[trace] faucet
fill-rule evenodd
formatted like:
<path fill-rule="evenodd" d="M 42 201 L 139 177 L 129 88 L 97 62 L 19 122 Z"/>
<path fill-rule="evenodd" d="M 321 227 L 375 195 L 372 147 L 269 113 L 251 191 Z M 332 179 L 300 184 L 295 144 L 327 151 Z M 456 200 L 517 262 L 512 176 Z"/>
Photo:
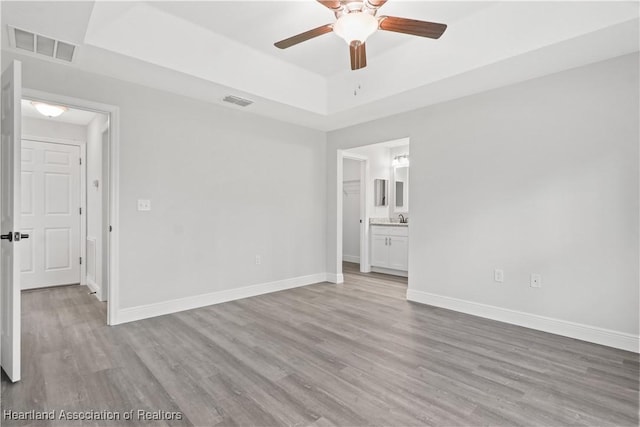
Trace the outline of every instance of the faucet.
<path fill-rule="evenodd" d="M 406 221 L 405 217 L 401 214 L 399 214 L 400 219 L 400 223 L 406 223 Z"/>

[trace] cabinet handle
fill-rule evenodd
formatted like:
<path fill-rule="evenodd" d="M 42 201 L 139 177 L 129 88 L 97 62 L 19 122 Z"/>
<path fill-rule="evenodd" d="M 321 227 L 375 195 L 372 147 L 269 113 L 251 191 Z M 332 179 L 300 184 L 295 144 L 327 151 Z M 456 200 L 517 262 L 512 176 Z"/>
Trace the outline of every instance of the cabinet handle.
<path fill-rule="evenodd" d="M 389 237 L 389 246 L 391 246 L 392 239 L 393 238 Z"/>
<path fill-rule="evenodd" d="M 388 237 L 385 237 L 385 246 L 389 245 L 388 244 Z"/>

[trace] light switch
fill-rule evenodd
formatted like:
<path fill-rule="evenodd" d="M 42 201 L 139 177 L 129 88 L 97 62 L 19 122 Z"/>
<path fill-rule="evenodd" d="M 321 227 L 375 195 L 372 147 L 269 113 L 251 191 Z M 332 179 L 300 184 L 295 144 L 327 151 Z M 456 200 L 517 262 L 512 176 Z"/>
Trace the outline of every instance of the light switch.
<path fill-rule="evenodd" d="M 150 211 L 151 209 L 151 201 L 147 199 L 138 199 L 137 204 L 138 211 Z"/>

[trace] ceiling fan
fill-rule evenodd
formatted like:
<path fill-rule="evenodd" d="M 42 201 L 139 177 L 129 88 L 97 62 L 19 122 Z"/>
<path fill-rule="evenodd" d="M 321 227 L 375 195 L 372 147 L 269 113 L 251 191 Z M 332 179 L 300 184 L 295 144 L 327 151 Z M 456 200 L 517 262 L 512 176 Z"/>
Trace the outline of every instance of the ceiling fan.
<path fill-rule="evenodd" d="M 281 49 L 285 49 L 300 43 L 330 32 L 334 32 L 349 44 L 352 71 L 366 67 L 366 57 L 365 40 L 379 29 L 389 31 L 437 39 L 446 31 L 447 25 L 443 24 L 396 17 L 388 16 L 376 16 L 379 8 L 385 4 L 388 0 L 316 0 L 333 11 L 337 19 L 335 23 L 324 25 L 277 42 L 273 45 Z"/>

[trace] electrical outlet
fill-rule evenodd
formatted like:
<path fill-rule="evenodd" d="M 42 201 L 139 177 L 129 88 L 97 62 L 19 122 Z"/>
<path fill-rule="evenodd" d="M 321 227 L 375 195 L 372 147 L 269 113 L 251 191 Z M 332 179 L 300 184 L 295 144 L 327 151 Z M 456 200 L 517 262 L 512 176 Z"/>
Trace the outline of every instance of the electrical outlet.
<path fill-rule="evenodd" d="M 137 202 L 137 207 L 138 211 L 150 211 L 151 209 L 151 201 L 147 199 L 138 199 Z"/>
<path fill-rule="evenodd" d="M 255 263 L 256 265 L 260 265 L 261 263 L 261 257 L 260 255 L 256 255 L 255 259 Z"/>
<path fill-rule="evenodd" d="M 530 282 L 530 286 L 533 288 L 541 288 L 542 286 L 542 278 L 541 274 L 531 274 Z"/>
<path fill-rule="evenodd" d="M 504 282 L 504 271 L 501 269 L 495 269 L 494 272 L 494 281 L 496 282 L 500 282 L 500 283 Z"/>

